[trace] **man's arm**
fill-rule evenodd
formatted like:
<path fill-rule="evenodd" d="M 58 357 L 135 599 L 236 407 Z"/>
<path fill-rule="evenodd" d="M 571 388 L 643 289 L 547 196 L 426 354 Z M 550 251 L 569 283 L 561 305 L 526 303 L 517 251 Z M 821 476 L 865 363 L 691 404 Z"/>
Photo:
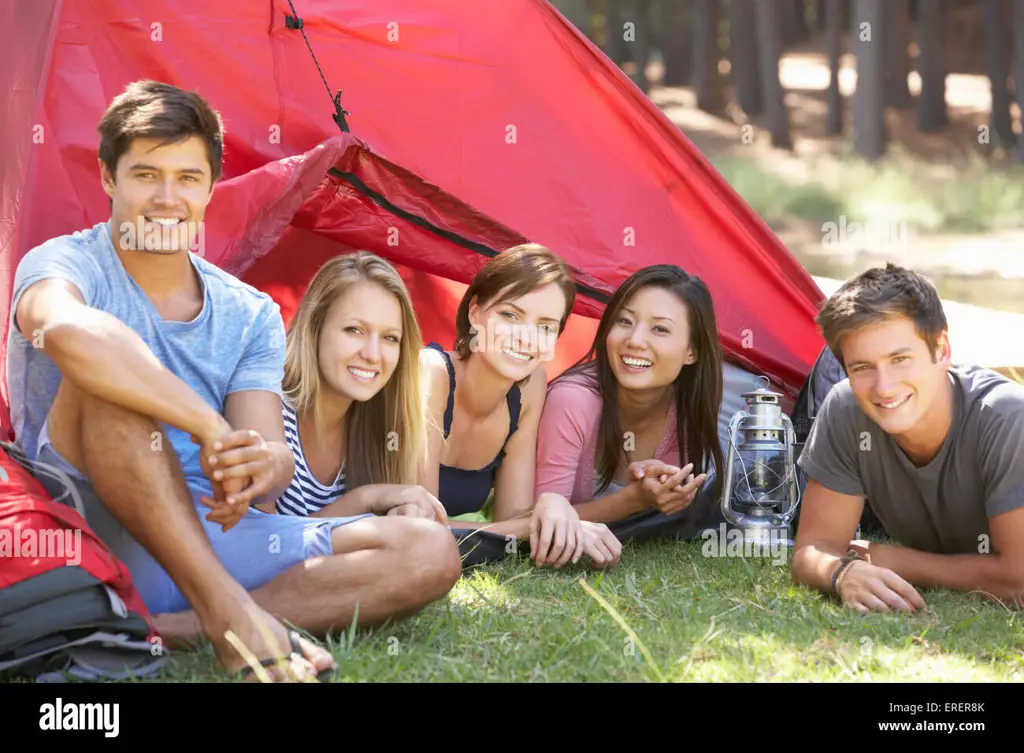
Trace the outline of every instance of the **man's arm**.
<path fill-rule="evenodd" d="M 803 493 L 798 530 L 795 542 L 792 563 L 793 581 L 832 594 L 830 581 L 833 571 L 847 551 L 863 512 L 864 498 L 860 496 L 842 494 L 831 490 L 810 478 Z"/>
<path fill-rule="evenodd" d="M 836 492 L 811 479 L 805 489 L 792 564 L 793 580 L 830 594 L 834 593 L 832 586 L 833 575 L 849 548 L 850 541 L 862 514 L 864 502 L 863 497 Z M 853 562 L 838 581 L 837 594 L 845 604 L 862 613 L 870 611 L 911 611 L 925 606 L 924 601 L 913 587 L 897 573 L 878 563 Z"/>
<path fill-rule="evenodd" d="M 857 434 L 855 415 L 856 406 L 851 406 L 848 385 L 835 385 L 824 399 L 798 462 L 808 479 L 801 501 L 800 518 L 793 552 L 792 573 L 793 581 L 831 593 L 830 580 L 835 567 L 847 552 L 862 514 L 865 496 L 858 466 L 858 446 L 854 440 Z"/>
<path fill-rule="evenodd" d="M 112 315 L 87 305 L 80 289 L 67 279 L 49 278 L 31 284 L 18 299 L 15 322 L 24 336 L 43 350 L 60 370 L 62 376 L 86 393 L 165 423 L 206 441 L 212 441 L 230 429 L 226 420 L 183 381 L 163 365 L 137 333 Z"/>
<path fill-rule="evenodd" d="M 245 478 L 252 483 L 243 492 L 232 496 L 268 512 L 274 512 L 274 504 L 290 485 L 294 472 L 294 457 L 285 438 L 281 399 L 276 393 L 254 390 L 231 393 L 225 400 L 225 418 L 239 436 L 239 444 L 233 449 L 217 453 L 213 469 L 222 461 L 231 467 L 228 472 L 232 477 Z M 230 445 L 232 435 L 228 435 L 226 444 Z"/>
<path fill-rule="evenodd" d="M 977 593 L 986 598 L 1000 601 L 1019 608 L 1024 606 L 1024 507 L 990 518 L 991 553 L 948 555 L 927 553 L 896 546 L 871 543 L 865 547 L 870 562 L 874 565 L 892 570 L 909 582 L 920 587 L 936 587 Z"/>
<path fill-rule="evenodd" d="M 225 418 L 234 431 L 222 440 L 223 450 L 215 450 L 213 467 L 222 466 L 224 477 L 239 479 L 245 486 L 243 490 L 229 494 L 229 502 L 252 504 L 266 512 L 274 512 L 273 504 L 287 488 L 294 476 L 294 459 L 285 437 L 282 409 L 282 387 L 286 346 L 286 333 L 277 303 L 266 301 L 256 315 L 249 331 L 250 335 L 228 386 L 225 401 Z"/>
<path fill-rule="evenodd" d="M 832 388 L 822 405 L 798 462 L 809 478 L 801 502 L 800 517 L 792 560 L 793 581 L 833 594 L 832 579 L 847 552 L 863 511 L 865 496 L 858 461 L 859 445 L 856 419 L 859 409 L 853 400 L 846 382 Z M 860 612 L 899 610 L 911 611 L 924 606 L 924 602 L 912 586 L 893 571 L 866 563 L 854 562 L 843 572 L 837 588 L 844 603 Z"/>

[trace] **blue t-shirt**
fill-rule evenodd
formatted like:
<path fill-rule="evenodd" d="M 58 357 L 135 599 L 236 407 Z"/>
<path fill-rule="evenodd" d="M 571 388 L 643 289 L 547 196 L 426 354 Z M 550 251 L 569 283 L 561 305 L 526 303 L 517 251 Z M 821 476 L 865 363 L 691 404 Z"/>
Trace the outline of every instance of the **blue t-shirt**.
<path fill-rule="evenodd" d="M 268 296 L 194 254 L 188 253 L 203 287 L 204 302 L 202 311 L 192 322 L 164 321 L 138 284 L 128 274 L 114 248 L 109 222 L 102 222 L 89 229 L 49 240 L 28 252 L 18 265 L 15 277 L 8 336 L 7 376 L 11 417 L 17 443 L 30 459 L 36 460 L 38 439 L 62 378 L 59 370 L 43 349 L 33 346 L 33 334 L 19 332 L 15 317 L 21 295 L 30 285 L 47 278 L 60 278 L 77 285 L 87 305 L 113 315 L 137 333 L 159 360 L 223 416 L 226 396 L 242 390 L 265 390 L 281 396 L 285 348 L 285 332 L 279 306 Z M 210 482 L 202 472 L 198 447 L 186 432 L 164 425 L 165 440 L 169 439 L 181 463 L 187 483 L 195 493 L 211 494 Z"/>

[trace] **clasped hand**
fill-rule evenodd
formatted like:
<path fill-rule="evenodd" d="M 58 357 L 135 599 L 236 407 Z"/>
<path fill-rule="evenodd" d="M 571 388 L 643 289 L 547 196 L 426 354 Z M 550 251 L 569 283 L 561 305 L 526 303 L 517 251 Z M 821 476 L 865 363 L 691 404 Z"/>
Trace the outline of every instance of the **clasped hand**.
<path fill-rule="evenodd" d="M 372 504 L 370 511 L 374 514 L 392 516 L 424 517 L 438 522 L 445 526 L 449 525 L 449 519 L 446 511 L 442 503 L 422 485 L 406 485 L 382 495 Z"/>
<path fill-rule="evenodd" d="M 629 466 L 630 479 L 641 485 L 641 495 L 646 507 L 653 508 L 666 515 L 670 515 L 688 507 L 693 501 L 707 477 L 704 473 L 694 477 L 692 473 L 693 463 L 681 468 L 655 460 L 646 460 L 633 463 Z"/>
<path fill-rule="evenodd" d="M 200 461 L 203 472 L 211 481 L 213 496 L 202 496 L 201 502 L 213 510 L 205 518 L 212 522 L 219 523 L 225 533 L 235 526 L 247 512 L 251 503 L 272 488 L 274 480 L 274 462 L 272 453 L 261 435 L 252 429 L 229 432 L 207 445 L 194 435 L 191 440 L 200 446 Z"/>

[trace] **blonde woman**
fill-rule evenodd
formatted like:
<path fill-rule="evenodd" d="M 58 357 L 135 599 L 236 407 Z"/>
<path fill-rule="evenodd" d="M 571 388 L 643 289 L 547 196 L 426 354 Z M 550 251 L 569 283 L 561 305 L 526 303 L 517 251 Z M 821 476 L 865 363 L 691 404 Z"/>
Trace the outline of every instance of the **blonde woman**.
<path fill-rule="evenodd" d="M 261 507 L 266 513 L 331 518 L 361 515 L 406 515 L 432 518 L 447 525 L 446 511 L 437 499 L 417 483 L 423 468 L 427 439 L 424 391 L 419 360 L 422 340 L 408 291 L 396 270 L 381 257 L 362 251 L 333 258 L 322 266 L 312 280 L 288 330 L 282 400 L 286 438 L 295 459 L 295 472 L 290 485 L 276 501 Z"/>

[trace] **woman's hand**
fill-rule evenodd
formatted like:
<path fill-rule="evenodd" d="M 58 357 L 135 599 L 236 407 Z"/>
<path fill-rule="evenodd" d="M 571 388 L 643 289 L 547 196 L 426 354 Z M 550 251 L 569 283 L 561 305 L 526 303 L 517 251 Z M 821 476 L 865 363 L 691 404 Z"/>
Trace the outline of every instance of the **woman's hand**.
<path fill-rule="evenodd" d="M 692 503 L 708 474 L 701 474 L 695 478 L 692 474 L 693 464 L 689 464 L 681 469 L 658 461 L 641 461 L 630 465 L 631 477 L 639 483 L 641 496 L 646 507 L 656 509 L 664 515 L 670 515 L 686 508 Z"/>
<path fill-rule="evenodd" d="M 588 521 L 582 521 L 582 526 L 584 541 L 584 553 L 591 558 L 592 565 L 596 570 L 615 566 L 619 561 L 622 549 L 622 544 L 605 524 Z"/>
<path fill-rule="evenodd" d="M 537 566 L 551 565 L 557 569 L 571 562 L 576 564 L 584 552 L 585 541 L 582 524 L 577 513 L 569 501 L 561 495 L 546 493 L 539 497 L 532 513 L 530 523 L 530 535 L 531 555 Z"/>

